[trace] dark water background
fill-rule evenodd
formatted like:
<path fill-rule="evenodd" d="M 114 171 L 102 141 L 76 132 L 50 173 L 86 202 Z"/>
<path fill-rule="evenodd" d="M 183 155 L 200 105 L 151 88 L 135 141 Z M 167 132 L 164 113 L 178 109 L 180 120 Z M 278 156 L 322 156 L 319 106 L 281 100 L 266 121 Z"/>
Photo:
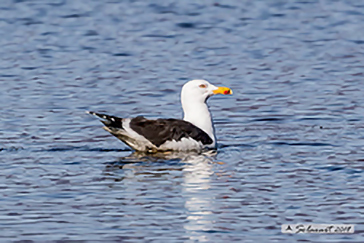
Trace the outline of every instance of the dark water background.
<path fill-rule="evenodd" d="M 36 242 L 48 240 L 179 242 L 364 242 L 364 104 L 364 2 L 355 0 L 250 1 L 201 1 L 183 0 L 131 1 L 125 0 L 85 1 L 57 0 L 41 1 L 1 0 L 0 5 L 0 101 L 2 105 L 0 116 L 0 242 L 30 240 Z M 182 85 L 192 78 L 206 78 L 214 84 L 231 87 L 235 94 L 231 97 L 213 97 L 209 102 L 214 118 L 219 147 L 217 155 L 209 156 L 188 154 L 174 158 L 140 157 L 102 129 L 100 123 L 83 111 L 92 110 L 127 117 L 141 114 L 150 117 L 181 117 L 179 94 Z M 280 226 L 289 223 L 336 223 L 357 225 L 355 234 L 346 235 L 280 234 Z"/>

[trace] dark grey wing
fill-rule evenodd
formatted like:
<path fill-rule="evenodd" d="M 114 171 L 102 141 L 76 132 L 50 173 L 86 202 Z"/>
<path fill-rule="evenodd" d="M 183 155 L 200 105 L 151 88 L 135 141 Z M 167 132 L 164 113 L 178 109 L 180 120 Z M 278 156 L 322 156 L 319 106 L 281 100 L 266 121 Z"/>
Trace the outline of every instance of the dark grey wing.
<path fill-rule="evenodd" d="M 163 119 L 151 120 L 138 116 L 140 117 L 133 118 L 130 123 L 130 128 L 139 134 L 143 136 L 156 146 L 158 147 L 163 144 L 167 141 L 173 141 L 171 140 L 179 141 L 183 138 L 191 138 L 197 141 L 199 141 L 204 145 L 213 143 L 212 138 L 206 133 L 202 130 L 191 123 L 183 120 L 175 119 Z"/>

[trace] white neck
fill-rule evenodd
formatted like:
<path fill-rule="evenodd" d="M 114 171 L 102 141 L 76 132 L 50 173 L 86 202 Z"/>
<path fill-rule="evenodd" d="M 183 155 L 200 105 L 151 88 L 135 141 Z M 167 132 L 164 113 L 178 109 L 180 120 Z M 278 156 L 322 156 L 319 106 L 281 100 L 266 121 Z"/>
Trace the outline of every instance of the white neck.
<path fill-rule="evenodd" d="M 214 145 L 216 140 L 215 138 L 214 129 L 210 113 L 208 107 L 205 102 L 184 102 L 184 100 L 182 97 L 182 107 L 184 112 L 184 116 L 183 120 L 187 121 L 198 127 L 209 135 L 212 138 Z"/>

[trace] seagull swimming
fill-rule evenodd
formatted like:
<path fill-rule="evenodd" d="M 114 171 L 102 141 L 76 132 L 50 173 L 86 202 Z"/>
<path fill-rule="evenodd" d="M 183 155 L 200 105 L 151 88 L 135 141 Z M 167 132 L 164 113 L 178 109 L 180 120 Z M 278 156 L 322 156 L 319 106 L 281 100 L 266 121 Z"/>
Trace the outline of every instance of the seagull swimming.
<path fill-rule="evenodd" d="M 151 153 L 167 151 L 200 151 L 210 149 L 216 149 L 216 138 L 212 118 L 206 103 L 207 99 L 216 94 L 230 95 L 233 93 L 231 89 L 226 87 L 218 87 L 211 84 L 205 80 L 191 80 L 182 86 L 181 97 L 181 101 L 184 114 L 183 120 L 179 119 L 148 119 L 142 116 L 138 116 L 134 118 L 121 118 L 104 114 L 88 111 L 87 113 L 98 117 L 105 126 L 103 128 L 122 141 L 133 149 L 139 151 Z"/>

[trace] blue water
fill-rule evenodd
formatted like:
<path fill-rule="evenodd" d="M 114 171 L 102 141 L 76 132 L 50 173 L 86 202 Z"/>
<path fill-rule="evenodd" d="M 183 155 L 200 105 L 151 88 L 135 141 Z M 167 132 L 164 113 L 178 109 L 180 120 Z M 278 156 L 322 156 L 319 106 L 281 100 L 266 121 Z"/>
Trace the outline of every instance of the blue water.
<path fill-rule="evenodd" d="M 68 240 L 118 242 L 297 242 L 364 242 L 363 218 L 364 150 L 364 58 L 364 4 L 360 1 L 309 0 L 305 1 L 201 1 L 106 1 L 50 1 L 2 0 L 0 4 L 0 100 L 2 107 L 0 114 L 0 241 L 64 241 Z M 100 123 L 84 111 L 91 110 L 126 117 L 141 115 L 151 118 L 183 116 L 178 96 L 184 82 L 195 78 L 204 78 L 216 85 L 228 86 L 235 92 L 232 97 L 216 96 L 209 100 L 219 144 L 218 153 L 209 155 L 179 154 L 148 156 L 133 153 L 129 148 L 103 130 Z M 356 224 L 355 233 L 346 235 L 281 234 L 281 224 L 292 223 Z"/>

